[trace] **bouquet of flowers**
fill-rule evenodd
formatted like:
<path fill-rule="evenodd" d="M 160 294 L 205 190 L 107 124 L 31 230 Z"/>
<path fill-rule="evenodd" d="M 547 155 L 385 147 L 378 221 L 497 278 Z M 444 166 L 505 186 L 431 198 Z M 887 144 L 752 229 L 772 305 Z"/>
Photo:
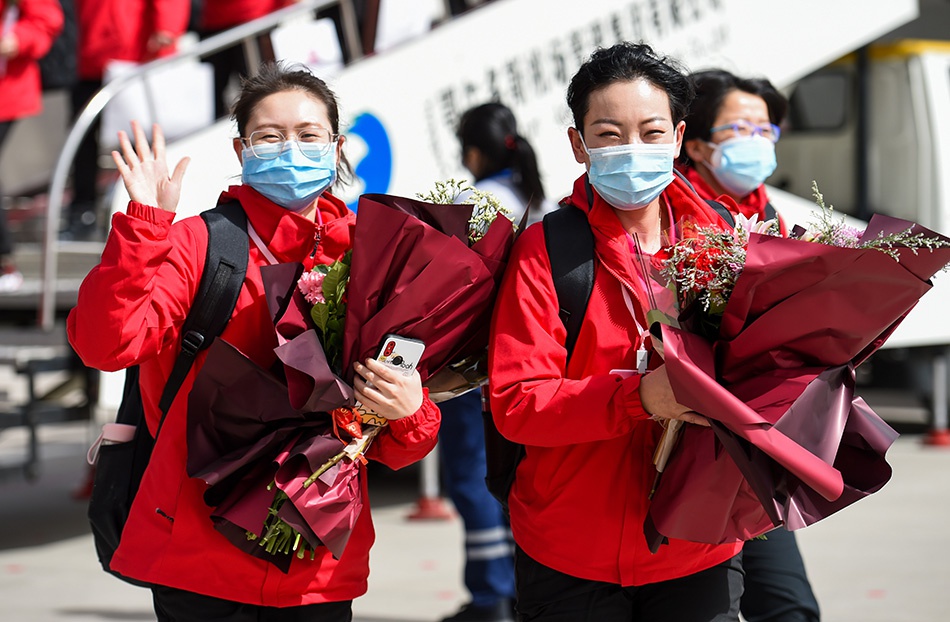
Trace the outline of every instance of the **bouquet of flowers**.
<path fill-rule="evenodd" d="M 815 187 L 821 218 L 810 232 L 796 226 L 789 239 L 763 233 L 763 224 L 740 220 L 736 232 L 702 231 L 673 246 L 663 268 L 676 291 L 681 313 L 653 329 L 662 333 L 662 351 L 677 401 L 708 417 L 713 427 L 684 426 L 677 442 L 668 432 L 660 444 L 669 458 L 654 492 L 645 532 L 654 550 L 667 537 L 714 543 L 751 539 L 781 524 L 792 530 L 811 524 L 878 490 L 891 476 L 884 455 L 897 436 L 854 392 L 854 369 L 878 348 L 930 286 L 929 279 L 950 261 L 950 240 L 910 222 L 876 214 L 862 233 L 837 222 Z"/>
<path fill-rule="evenodd" d="M 262 369 L 224 342 L 213 344 L 189 398 L 189 439 L 188 473 L 208 483 L 205 500 L 212 508 L 216 527 L 238 547 L 288 570 L 292 554 L 304 557 L 322 543 L 339 558 L 360 512 L 363 454 L 387 422 L 353 402 L 352 362 L 375 356 L 384 336 L 391 333 L 424 341 L 426 349 L 417 368 L 424 382 L 446 366 L 484 350 L 493 299 L 513 238 L 513 225 L 488 201 L 478 206 L 428 202 L 387 195 L 364 195 L 360 199 L 351 252 L 331 265 L 319 265 L 307 273 L 299 263 L 262 267 L 265 293 L 274 322 L 281 375 Z"/>

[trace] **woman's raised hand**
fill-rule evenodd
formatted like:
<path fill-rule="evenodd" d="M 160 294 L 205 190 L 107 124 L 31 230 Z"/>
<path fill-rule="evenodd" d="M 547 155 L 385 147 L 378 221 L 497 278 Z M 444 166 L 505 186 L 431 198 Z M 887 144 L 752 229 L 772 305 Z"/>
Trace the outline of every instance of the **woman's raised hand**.
<path fill-rule="evenodd" d="M 160 208 L 166 211 L 175 212 L 180 197 L 182 180 L 190 158 L 184 158 L 178 163 L 170 177 L 167 168 L 164 136 L 158 124 L 153 125 L 153 144 L 151 149 L 144 131 L 138 122 L 132 121 L 131 125 L 135 140 L 134 150 L 126 132 L 120 131 L 118 135 L 121 152 L 113 150 L 112 155 L 131 199 L 139 203 Z"/>

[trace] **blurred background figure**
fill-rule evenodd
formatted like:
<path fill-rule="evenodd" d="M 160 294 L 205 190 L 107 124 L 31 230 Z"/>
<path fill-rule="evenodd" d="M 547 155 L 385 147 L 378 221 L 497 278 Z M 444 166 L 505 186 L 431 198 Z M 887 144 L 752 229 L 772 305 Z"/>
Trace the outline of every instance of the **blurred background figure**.
<path fill-rule="evenodd" d="M 767 79 L 743 79 L 723 70 L 716 69 L 693 73 L 690 77 L 697 92 L 689 111 L 679 167 L 703 199 L 714 199 L 723 194 L 730 196 L 738 203 L 740 212 L 747 217 L 758 214 L 760 222 L 778 216 L 769 203 L 764 182 L 776 169 L 775 145 L 781 134 L 780 128 L 788 109 L 787 100 Z M 785 225 L 781 222 L 782 234 L 786 234 Z"/>
<path fill-rule="evenodd" d="M 41 80 L 40 68 L 37 61 L 46 54 L 63 25 L 63 13 L 58 0 L 0 0 L 0 151 L 14 123 L 21 118 L 38 114 L 42 111 Z M 13 240 L 6 221 L 5 211 L 0 203 L 0 291 L 14 291 L 22 285 L 23 277 L 16 268 L 13 257 Z M 0 188 L 0 201 L 4 195 Z"/>
<path fill-rule="evenodd" d="M 538 223 L 546 212 L 556 209 L 556 204 L 546 199 L 534 149 L 528 141 L 518 133 L 517 122 L 511 110 L 501 103 L 491 102 L 469 109 L 461 116 L 457 133 L 461 148 L 463 166 L 474 176 L 474 188 L 493 193 L 504 206 L 512 211 L 510 216 L 517 225 L 527 211 L 527 225 Z"/>
<path fill-rule="evenodd" d="M 299 0 L 203 0 L 200 19 L 198 20 L 200 38 L 205 39 L 232 28 L 259 18 L 279 9 L 294 3 Z M 244 46 L 234 46 L 208 56 L 205 60 L 213 65 L 214 71 L 215 117 L 220 118 L 229 115 L 229 84 L 233 76 L 238 82 L 249 73 Z M 269 37 L 262 36 L 257 39 L 258 51 L 262 62 L 274 60 Z"/>
<path fill-rule="evenodd" d="M 696 91 L 686 122 L 683 153 L 679 163 L 680 168 L 702 197 L 712 199 L 725 194 L 735 199 L 741 213 L 749 218 L 757 214 L 760 221 L 778 216 L 769 202 L 764 182 L 776 167 L 775 144 L 780 136 L 780 127 L 787 110 L 787 101 L 767 79 L 742 79 L 724 70 L 708 70 L 690 75 Z M 820 619 L 819 606 L 808 579 L 794 533 L 780 528 L 767 533 L 767 539 L 748 540 L 743 548 L 743 565 L 745 572 L 745 589 L 741 601 L 741 613 L 747 622 L 816 622 Z M 787 232 L 785 224 L 779 219 L 783 235 Z"/>
<path fill-rule="evenodd" d="M 79 80 L 71 91 L 71 107 L 74 120 L 102 85 L 107 64 L 114 60 L 142 63 L 174 52 L 178 38 L 184 33 L 188 23 L 191 5 L 190 0 L 75 0 L 79 38 L 78 61 Z M 67 227 L 61 236 L 66 239 L 87 239 L 97 236 L 99 219 L 97 206 L 98 190 L 99 125 L 98 120 L 90 129 L 78 148 L 73 169 L 73 198 L 67 209 Z"/>
<path fill-rule="evenodd" d="M 472 600 L 443 622 L 506 622 L 514 620 L 513 606 L 515 593 L 513 555 L 508 522 L 499 503 L 489 492 L 485 483 L 486 463 L 481 391 L 473 390 L 439 405 L 443 415 L 439 438 L 446 491 L 463 521 L 465 536 L 465 557 L 464 582 Z M 527 212 L 529 223 L 538 222 L 545 212 L 556 207 L 545 198 L 534 150 L 528 141 L 518 133 L 517 123 L 511 110 L 502 104 L 492 102 L 469 109 L 461 117 L 457 133 L 461 148 L 462 163 L 474 178 L 474 187 L 494 194 L 503 206 L 511 210 L 511 218 L 518 224 Z M 458 202 L 464 202 L 470 192 L 459 197 Z"/>

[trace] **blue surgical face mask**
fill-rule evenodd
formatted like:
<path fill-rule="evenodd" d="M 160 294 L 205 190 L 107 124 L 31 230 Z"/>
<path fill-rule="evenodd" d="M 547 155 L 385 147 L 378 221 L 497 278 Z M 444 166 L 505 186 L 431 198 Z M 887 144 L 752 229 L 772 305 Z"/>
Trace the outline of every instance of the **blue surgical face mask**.
<path fill-rule="evenodd" d="M 673 162 L 676 144 L 629 144 L 590 149 L 584 144 L 590 160 L 588 173 L 591 185 L 611 206 L 621 210 L 634 210 L 644 208 L 657 198 L 673 179 Z"/>
<path fill-rule="evenodd" d="M 257 145 L 253 148 L 260 154 L 264 148 L 269 153 L 277 153 L 276 157 L 270 159 L 259 157 L 248 147 L 242 150 L 242 181 L 278 205 L 295 212 L 302 210 L 312 203 L 318 196 L 333 184 L 336 178 L 336 149 L 332 147 L 326 150 L 325 154 L 314 153 L 315 145 L 293 141 L 288 142 L 263 145 Z M 308 151 L 312 153 L 312 158 L 304 154 Z M 326 146 L 321 144 L 317 149 L 321 149 Z"/>
<path fill-rule="evenodd" d="M 752 135 L 735 137 L 717 144 L 709 143 L 713 151 L 707 166 L 718 182 L 731 193 L 741 196 L 747 195 L 760 186 L 774 171 L 776 167 L 775 147 L 773 142 L 761 136 Z"/>

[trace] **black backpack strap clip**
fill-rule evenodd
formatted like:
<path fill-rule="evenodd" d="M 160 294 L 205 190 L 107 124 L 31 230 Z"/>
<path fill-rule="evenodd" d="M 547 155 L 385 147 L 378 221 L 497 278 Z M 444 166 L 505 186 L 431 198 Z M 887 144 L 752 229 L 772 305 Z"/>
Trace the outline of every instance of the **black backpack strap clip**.
<path fill-rule="evenodd" d="M 193 365 L 198 353 L 209 346 L 215 337 L 222 333 L 233 312 L 246 275 L 249 247 L 246 216 L 239 202 L 233 201 L 200 213 L 208 228 L 208 243 L 205 266 L 197 292 L 188 315 L 181 329 L 181 350 L 163 391 L 159 405 L 162 415 L 159 430 L 180 387 Z"/>

